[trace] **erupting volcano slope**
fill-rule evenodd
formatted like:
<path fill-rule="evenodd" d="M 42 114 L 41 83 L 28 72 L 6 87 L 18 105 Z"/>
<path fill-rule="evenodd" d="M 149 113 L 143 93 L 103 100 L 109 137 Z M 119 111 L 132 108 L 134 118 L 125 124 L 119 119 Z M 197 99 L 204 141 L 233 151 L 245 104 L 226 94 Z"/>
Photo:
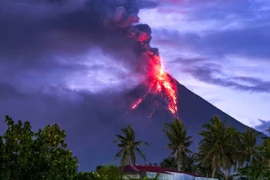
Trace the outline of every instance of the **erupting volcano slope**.
<path fill-rule="evenodd" d="M 177 104 L 177 87 L 176 82 L 164 69 L 161 63 L 160 57 L 157 55 L 155 55 L 151 57 L 151 65 L 149 66 L 149 70 L 148 74 L 149 78 L 148 80 L 149 88 L 148 92 L 142 97 L 137 100 L 136 103 L 132 105 L 132 109 L 135 109 L 143 100 L 149 93 L 158 94 L 162 96 L 167 99 L 168 107 L 169 110 L 176 118 L 178 109 Z"/>
<path fill-rule="evenodd" d="M 132 106 L 132 109 L 135 109 L 143 100 L 147 94 L 151 93 L 155 94 L 159 94 L 167 100 L 168 106 L 169 111 L 176 117 L 178 109 L 177 106 L 177 87 L 176 82 L 165 70 L 159 55 L 158 49 L 150 47 L 151 35 L 151 28 L 147 25 L 143 24 L 139 24 L 130 28 L 128 37 L 133 39 L 138 42 L 141 51 L 144 56 L 146 61 L 148 62 L 147 65 L 146 75 L 149 83 L 147 85 L 149 89 L 147 93 L 136 101 Z"/>

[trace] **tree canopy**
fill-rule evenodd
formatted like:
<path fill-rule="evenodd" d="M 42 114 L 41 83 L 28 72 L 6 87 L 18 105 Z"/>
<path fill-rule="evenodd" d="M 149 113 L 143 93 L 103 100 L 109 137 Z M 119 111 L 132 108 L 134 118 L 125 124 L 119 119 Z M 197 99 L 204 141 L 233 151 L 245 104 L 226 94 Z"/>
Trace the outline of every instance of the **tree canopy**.
<path fill-rule="evenodd" d="M 188 159 L 188 154 L 192 152 L 189 148 L 189 147 L 192 143 L 191 138 L 192 137 L 187 135 L 186 129 L 184 125 L 179 119 L 175 119 L 172 123 L 169 123 L 165 124 L 165 128 L 163 130 L 169 141 L 169 142 L 167 146 L 168 149 L 172 150 L 172 154 L 175 158 L 177 165 L 178 172 L 182 170 L 183 163 Z"/>
<path fill-rule="evenodd" d="M 118 138 L 114 141 L 120 149 L 120 151 L 115 155 L 115 159 L 117 158 L 121 158 L 121 164 L 122 166 L 128 164 L 135 164 L 136 162 L 136 154 L 137 154 L 144 160 L 146 160 L 146 158 L 144 154 L 142 152 L 139 147 L 143 145 L 148 145 L 148 143 L 143 141 L 136 141 L 135 137 L 135 133 L 131 125 L 127 125 L 125 128 L 121 129 L 123 135 L 119 134 L 114 135 Z"/>
<path fill-rule="evenodd" d="M 116 143 L 120 150 L 115 157 L 121 159 L 121 167 L 113 165 L 102 166 L 98 166 L 95 172 L 78 172 L 78 161 L 77 157 L 73 155 L 66 142 L 66 134 L 65 130 L 61 129 L 58 124 L 48 125 L 34 132 L 29 121 L 20 121 L 15 122 L 11 117 L 5 116 L 6 130 L 0 137 L 0 180 L 52 180 L 121 180 L 126 178 L 122 170 L 122 166 L 127 164 L 131 165 L 136 163 L 137 155 L 141 156 L 145 161 L 145 157 L 140 148 L 141 145 L 149 145 L 144 141 L 137 141 L 135 132 L 131 125 L 129 125 L 121 129 L 122 134 L 116 134 Z M 167 147 L 173 152 L 159 164 L 161 167 L 181 170 L 183 172 L 193 173 L 202 176 L 228 180 L 232 178 L 231 168 L 234 168 L 234 176 L 238 176 L 240 179 L 261 180 L 269 179 L 270 175 L 270 138 L 267 136 L 262 137 L 263 143 L 257 144 L 258 134 L 255 130 L 248 128 L 244 132 L 240 132 L 234 128 L 226 125 L 226 121 L 222 120 L 217 116 L 213 116 L 208 123 L 203 126 L 203 130 L 200 134 L 202 138 L 198 148 L 198 152 L 191 152 L 189 147 L 192 143 L 191 136 L 188 136 L 183 122 L 177 119 L 170 123 L 165 124 L 163 131 L 168 139 L 168 143 Z M 150 179 L 145 176 L 141 179 Z M 153 180 L 158 180 L 158 175 Z"/>
<path fill-rule="evenodd" d="M 71 151 L 67 149 L 67 145 L 65 141 L 66 135 L 65 131 L 60 129 L 60 128 L 57 124 L 51 125 L 53 126 L 48 125 L 43 129 L 39 129 L 36 133 L 32 131 L 32 128 L 29 122 L 18 121 L 16 124 L 11 117 L 7 116 L 5 120 L 7 127 L 7 129 L 4 135 L 0 137 L 0 146 L 1 158 L 0 165 L 1 169 L 0 178 L 2 180 L 13 180 L 29 179 L 27 180 L 53 179 L 57 180 L 63 179 L 72 180 L 76 176 L 78 165 L 78 161 L 76 157 L 74 157 Z"/>

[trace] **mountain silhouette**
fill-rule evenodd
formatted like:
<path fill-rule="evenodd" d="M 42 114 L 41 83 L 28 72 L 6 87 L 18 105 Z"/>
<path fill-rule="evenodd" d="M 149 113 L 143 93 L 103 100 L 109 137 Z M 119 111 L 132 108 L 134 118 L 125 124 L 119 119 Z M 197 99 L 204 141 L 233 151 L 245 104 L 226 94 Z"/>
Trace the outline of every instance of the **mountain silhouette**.
<path fill-rule="evenodd" d="M 164 124 L 172 122 L 174 118 L 167 108 L 166 98 L 155 94 L 148 94 L 138 106 L 123 117 L 122 126 L 119 125 L 111 127 L 114 133 L 120 133 L 120 128 L 123 128 L 127 124 L 131 124 L 135 131 L 137 140 L 143 140 L 149 143 L 149 146 L 142 148 L 147 158 L 147 162 L 143 162 L 138 158 L 136 163 L 160 163 L 162 159 L 169 156 L 171 152 L 165 147 L 168 141 L 162 130 L 164 128 Z M 188 135 L 192 136 L 193 143 L 190 148 L 195 152 L 200 141 L 200 136 L 197 134 L 202 131 L 202 125 L 208 122 L 213 115 L 217 115 L 222 119 L 226 119 L 227 125 L 235 127 L 240 131 L 243 131 L 248 127 L 238 121 L 214 106 L 182 85 L 177 82 L 178 92 L 178 106 L 179 110 L 178 114 L 180 121 L 181 119 L 187 128 Z M 114 134 L 105 134 L 104 132 L 102 139 L 110 140 L 107 145 L 100 145 L 99 153 L 103 158 L 93 158 L 103 164 L 114 162 L 109 160 L 118 152 L 118 150 L 115 145 L 111 143 Z M 139 98 L 144 96 L 147 92 L 147 88 L 143 83 L 126 94 L 126 106 L 130 106 Z M 85 154 L 84 158 L 90 158 L 90 154 Z M 87 164 L 91 166 L 93 164 L 89 163 Z M 100 159 L 104 159 L 103 163 Z"/>
<path fill-rule="evenodd" d="M 142 150 L 146 157 L 148 162 L 144 162 L 137 157 L 137 163 L 160 163 L 164 158 L 169 156 L 171 152 L 166 147 L 168 141 L 162 130 L 164 128 L 164 124 L 172 122 L 174 118 L 167 108 L 166 98 L 155 94 L 148 94 L 138 106 L 132 111 L 130 107 L 139 98 L 145 95 L 148 90 L 146 84 L 141 84 L 131 90 L 123 91 L 115 93 L 104 92 L 100 94 L 78 94 L 78 103 L 66 97 L 72 97 L 72 94 L 61 95 L 61 92 L 55 99 L 52 95 L 28 94 L 24 94 L 5 84 L 0 85 L 0 111 L 1 118 L 5 115 L 9 115 L 16 120 L 30 121 L 33 129 L 42 128 L 47 124 L 57 123 L 67 131 L 67 138 L 68 148 L 72 150 L 79 159 L 81 170 L 93 170 L 97 165 L 104 164 L 117 163 L 120 161 L 114 161 L 114 156 L 119 150 L 114 142 L 115 138 L 114 134 L 121 133 L 121 128 L 124 128 L 127 124 L 131 124 L 135 131 L 137 140 L 143 140 L 149 143 L 149 147 L 143 147 Z M 222 119 L 226 119 L 227 125 L 232 126 L 243 132 L 248 127 L 241 123 L 192 92 L 182 85 L 178 83 L 178 115 L 187 128 L 188 135 L 192 136 L 193 143 L 191 149 L 195 151 L 200 140 L 198 133 L 202 131 L 202 127 L 213 115 L 217 115 Z M 4 133 L 5 127 L 3 121 L 0 121 L 0 131 Z"/>

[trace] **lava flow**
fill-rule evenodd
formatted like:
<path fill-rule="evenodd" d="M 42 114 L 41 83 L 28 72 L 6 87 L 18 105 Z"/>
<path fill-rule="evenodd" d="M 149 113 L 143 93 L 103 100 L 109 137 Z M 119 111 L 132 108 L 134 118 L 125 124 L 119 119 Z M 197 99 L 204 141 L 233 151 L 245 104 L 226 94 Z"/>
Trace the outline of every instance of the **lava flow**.
<path fill-rule="evenodd" d="M 177 87 L 176 83 L 166 71 L 165 72 L 160 59 L 161 58 L 157 55 L 150 55 L 148 77 L 149 75 L 150 82 L 149 87 L 149 91 L 147 92 L 152 92 L 156 94 L 158 93 L 162 95 L 165 95 L 168 101 L 168 108 L 171 113 L 175 116 L 177 116 L 177 110 L 178 112 L 177 103 Z M 136 103 L 135 102 L 131 109 L 135 109 L 142 101 L 145 96 L 142 98 L 138 99 Z"/>

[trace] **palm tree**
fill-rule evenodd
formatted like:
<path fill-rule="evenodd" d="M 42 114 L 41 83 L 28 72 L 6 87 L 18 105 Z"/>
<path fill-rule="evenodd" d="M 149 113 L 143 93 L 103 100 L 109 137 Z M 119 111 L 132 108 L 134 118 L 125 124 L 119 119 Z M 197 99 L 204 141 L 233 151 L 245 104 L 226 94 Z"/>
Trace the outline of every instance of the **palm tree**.
<path fill-rule="evenodd" d="M 135 164 L 136 162 L 136 152 L 143 160 L 147 160 L 145 156 L 139 148 L 142 145 L 147 145 L 149 144 L 143 141 L 135 141 L 135 133 L 131 125 L 127 125 L 125 128 L 121 129 L 123 135 L 117 134 L 115 135 L 117 139 L 114 141 L 121 150 L 115 155 L 115 159 L 121 157 L 121 165 L 123 166 L 127 164 Z"/>
<path fill-rule="evenodd" d="M 248 128 L 242 135 L 242 143 L 244 144 L 243 149 L 242 157 L 247 163 L 245 167 L 242 167 L 238 169 L 239 173 L 250 179 L 270 179 L 265 177 L 270 177 L 270 139 L 266 137 L 261 137 L 263 138 L 263 142 L 260 146 L 256 146 L 256 137 L 258 134 L 255 130 Z"/>
<path fill-rule="evenodd" d="M 240 132 L 236 129 L 232 127 L 229 127 L 225 130 L 227 130 L 227 133 L 225 134 L 229 134 L 228 140 L 226 148 L 224 148 L 225 156 L 224 162 L 223 165 L 223 170 L 224 168 L 226 172 L 225 177 L 226 175 L 226 179 L 229 179 L 231 175 L 231 171 L 232 167 L 234 167 L 234 171 L 236 171 L 237 160 L 239 156 L 239 148 L 238 150 L 239 143 L 238 139 L 239 141 Z"/>
<path fill-rule="evenodd" d="M 192 151 L 188 149 L 192 142 L 191 140 L 191 136 L 187 136 L 186 129 L 182 122 L 178 119 L 175 119 L 172 123 L 168 124 L 165 124 L 165 129 L 163 129 L 163 130 L 169 141 L 167 148 L 172 150 L 172 156 L 173 154 L 175 158 L 177 163 L 177 167 L 178 171 L 181 171 L 182 169 L 182 165 L 184 158 L 186 158 L 190 152 Z"/>
<path fill-rule="evenodd" d="M 240 139 L 239 147 L 241 150 L 242 154 L 240 158 L 241 161 L 240 166 L 243 166 L 244 163 L 247 162 L 249 166 L 250 164 L 251 166 L 253 157 L 257 152 L 257 138 L 258 134 L 254 129 L 248 128 L 241 134 Z"/>
<path fill-rule="evenodd" d="M 212 175 L 210 176 L 214 179 L 216 172 L 220 172 L 222 167 L 229 168 L 231 167 L 234 150 L 236 150 L 236 148 L 232 142 L 231 137 L 232 139 L 232 134 L 233 130 L 225 126 L 225 121 L 220 120 L 218 116 L 213 116 L 215 117 L 211 118 L 210 123 L 207 123 L 202 126 L 206 129 L 199 134 L 203 137 L 203 138 L 200 143 L 199 148 L 199 154 L 200 154 L 202 158 L 200 163 L 204 166 L 208 167 L 210 166 L 212 170 Z M 232 157 L 229 158 L 228 155 Z M 228 153 L 231 152 L 230 154 Z"/>

